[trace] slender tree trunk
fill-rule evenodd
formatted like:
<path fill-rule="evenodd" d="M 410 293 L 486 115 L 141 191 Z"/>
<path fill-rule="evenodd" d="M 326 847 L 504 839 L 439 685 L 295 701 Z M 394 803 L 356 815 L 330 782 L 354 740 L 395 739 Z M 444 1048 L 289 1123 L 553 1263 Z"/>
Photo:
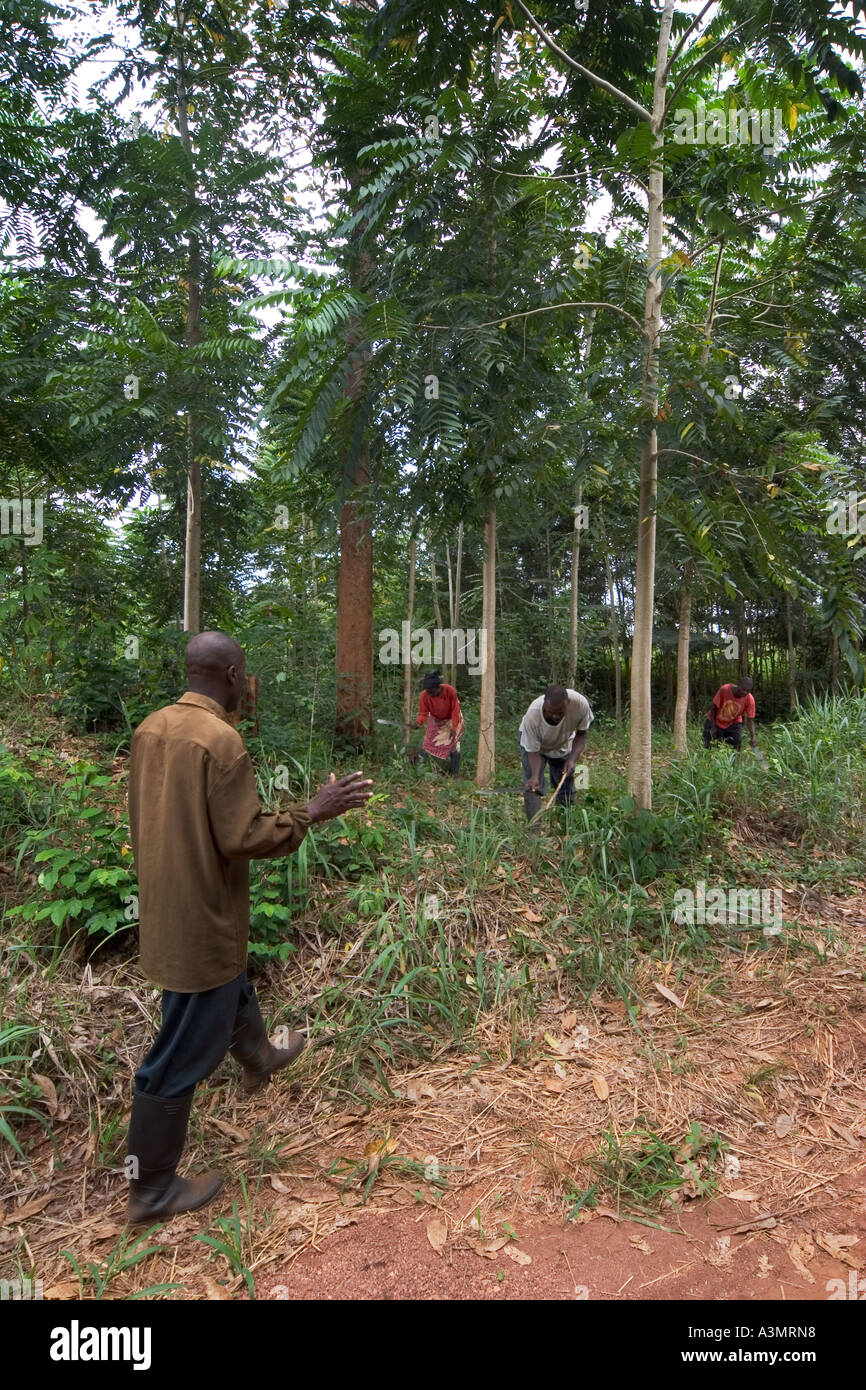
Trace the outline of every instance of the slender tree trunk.
<path fill-rule="evenodd" d="M 186 632 L 199 632 L 201 620 L 201 466 L 198 452 L 194 409 L 190 406 L 186 413 L 186 451 L 187 503 L 185 537 L 184 595 L 183 627 Z M 188 101 L 185 76 L 184 33 L 185 16 L 178 2 L 175 13 L 178 46 L 175 75 L 179 135 L 190 169 L 188 192 L 191 204 L 190 213 L 194 211 L 196 193 L 192 171 L 192 145 L 188 122 Z M 189 233 L 187 275 L 188 291 L 185 339 L 188 348 L 196 346 L 201 339 L 201 248 L 197 234 Z"/>
<path fill-rule="evenodd" d="M 570 649 L 569 682 L 571 688 L 576 688 L 579 644 L 579 579 L 580 539 L 581 529 L 579 524 L 582 504 L 582 481 L 577 484 L 572 537 L 570 601 Z"/>
<path fill-rule="evenodd" d="M 495 671 L 496 571 L 496 542 L 497 534 L 495 501 L 492 497 L 484 526 L 484 542 L 482 628 L 486 634 L 487 654 L 486 666 L 481 678 L 479 735 L 475 785 L 482 787 L 491 785 L 495 774 Z"/>
<path fill-rule="evenodd" d="M 745 600 L 741 596 L 738 605 L 738 673 L 741 677 L 747 675 L 749 670 L 748 635 Z"/>
<path fill-rule="evenodd" d="M 618 614 L 606 535 L 603 537 L 604 551 L 604 566 L 610 605 L 610 616 L 609 623 L 613 655 L 614 673 L 615 715 L 618 730 L 622 725 L 622 680 Z"/>
<path fill-rule="evenodd" d="M 450 551 L 446 541 L 446 561 L 448 566 L 449 588 L 449 618 L 452 635 L 459 626 L 460 595 L 463 537 L 463 525 L 462 520 L 458 525 L 458 534 L 454 576 L 452 581 Z M 452 659 L 449 670 L 449 679 L 451 684 L 456 687 L 457 681 L 457 667 L 458 653 L 456 647 L 456 639 L 452 638 Z"/>
<path fill-rule="evenodd" d="M 549 524 L 545 528 L 547 579 L 548 640 L 548 651 L 549 683 L 552 684 L 556 679 L 558 673 L 556 669 L 558 654 L 556 650 L 555 615 Z"/>
<path fill-rule="evenodd" d="M 340 550 L 337 592 L 337 684 L 336 731 L 355 746 L 363 746 L 369 741 L 372 729 L 373 644 L 372 635 L 372 539 L 367 490 L 370 482 L 369 449 L 364 443 L 354 478 L 352 493 L 342 505 L 340 520 Z"/>
<path fill-rule="evenodd" d="M 359 748 L 370 743 L 372 732 L 373 652 L 373 558 L 369 487 L 371 478 L 369 440 L 363 437 L 351 486 L 341 510 L 339 570 L 337 592 L 336 690 L 336 733 Z M 361 406 L 366 383 L 366 362 L 370 349 L 362 345 L 360 324 L 353 322 L 348 329 L 347 346 L 353 354 L 345 394 L 356 408 L 348 413 L 350 421 Z M 352 286 L 363 290 L 372 276 L 373 258 L 359 245 L 367 223 L 362 223 L 353 234 L 355 256 L 350 266 Z M 369 170 L 353 170 L 349 180 L 352 198 Z M 351 449 L 351 427 L 346 448 Z M 348 458 L 343 467 L 348 470 Z"/>
<path fill-rule="evenodd" d="M 403 666 L 403 704 L 404 724 L 408 724 L 412 721 L 414 709 L 412 682 L 411 641 L 405 653 L 407 658 Z M 409 566 L 408 597 L 407 609 L 408 629 L 411 637 L 414 610 L 416 563 L 416 540 L 414 535 L 410 543 Z M 404 727 L 403 740 L 404 746 L 408 746 L 411 738 L 411 730 Z"/>
<path fill-rule="evenodd" d="M 628 788 L 642 810 L 652 808 L 652 751 L 651 698 L 657 479 L 658 475 L 658 445 L 656 425 L 651 426 L 641 457 L 630 702 L 631 719 Z M 663 123 L 666 88 L 664 76 L 675 0 L 665 0 L 660 27 L 654 83 L 651 127 L 654 137 L 654 149 L 649 177 L 648 202 L 647 277 L 644 318 L 646 341 L 643 404 L 652 421 L 658 416 L 658 394 L 662 288 L 661 263 L 663 253 L 664 205 Z"/>
<path fill-rule="evenodd" d="M 831 689 L 834 694 L 838 691 L 839 683 L 840 659 L 840 652 L 838 639 L 835 634 L 831 634 L 829 646 L 830 654 Z"/>
<path fill-rule="evenodd" d="M 583 489 L 582 479 L 577 483 L 575 502 L 571 560 L 570 623 L 570 647 L 569 680 L 571 688 L 576 688 L 579 647 L 579 578 L 580 538 L 581 528 L 580 523 Z M 594 308 L 589 314 L 586 346 L 584 354 L 584 369 L 588 370 L 592 345 L 596 312 Z M 588 400 L 588 390 L 584 397 Z"/>
<path fill-rule="evenodd" d="M 628 789 L 640 808 L 649 810 L 652 806 L 652 752 L 651 697 L 658 450 L 657 431 L 653 423 L 643 448 L 640 466 L 640 486 L 630 700 L 630 736 Z M 646 349 L 642 400 L 648 417 L 654 421 L 658 416 L 659 364 L 662 289 L 661 268 L 664 226 L 664 191 L 663 132 L 666 89 L 665 72 L 675 0 L 665 0 L 661 19 L 653 90 L 652 127 L 654 147 L 649 176 L 648 201 L 647 276 L 644 318 Z"/>
<path fill-rule="evenodd" d="M 443 630 L 442 618 L 438 592 L 438 585 L 433 537 L 431 532 L 428 538 L 428 542 L 430 554 L 430 574 L 433 605 L 436 624 L 440 632 Z"/>
<path fill-rule="evenodd" d="M 792 603 L 790 593 L 786 591 L 785 598 L 785 617 L 787 648 L 787 662 L 789 709 L 792 714 L 798 708 L 798 698 L 796 682 L 796 660 L 793 634 L 792 611 Z"/>
<path fill-rule="evenodd" d="M 692 586 L 694 570 L 693 564 L 690 560 L 684 567 L 678 619 L 677 678 L 676 703 L 674 717 L 673 739 L 675 749 L 679 752 L 687 752 L 687 723 L 689 703 L 689 674 L 690 634 L 692 603 Z"/>

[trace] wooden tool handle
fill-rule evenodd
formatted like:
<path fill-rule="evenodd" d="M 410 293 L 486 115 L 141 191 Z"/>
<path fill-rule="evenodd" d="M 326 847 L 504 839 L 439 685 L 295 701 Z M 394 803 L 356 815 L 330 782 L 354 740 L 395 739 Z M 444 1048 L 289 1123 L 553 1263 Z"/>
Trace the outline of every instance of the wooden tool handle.
<path fill-rule="evenodd" d="M 531 825 L 535 823 L 551 806 L 567 778 L 571 774 L 566 769 L 553 793 L 543 807 L 534 815 L 529 823 Z"/>

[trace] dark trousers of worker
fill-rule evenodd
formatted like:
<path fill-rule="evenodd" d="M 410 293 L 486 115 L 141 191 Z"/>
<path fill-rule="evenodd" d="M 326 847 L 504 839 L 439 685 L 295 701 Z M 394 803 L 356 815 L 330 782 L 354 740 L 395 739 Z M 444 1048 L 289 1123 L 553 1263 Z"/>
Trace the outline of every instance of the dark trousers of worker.
<path fill-rule="evenodd" d="M 164 990 L 162 996 L 162 1027 L 135 1075 L 135 1090 L 168 1099 L 184 1098 L 219 1065 L 230 1048 L 236 1030 L 252 1019 L 261 1017 L 256 993 L 244 972 L 235 979 L 219 987 L 197 993 L 186 993 Z"/>
<path fill-rule="evenodd" d="M 741 749 L 742 741 L 742 723 L 734 723 L 726 728 L 719 728 L 712 719 L 707 718 L 703 730 L 703 740 L 705 748 L 709 748 L 712 740 L 721 740 L 727 742 L 737 749 Z"/>
<path fill-rule="evenodd" d="M 552 789 L 557 786 L 562 777 L 566 760 L 566 757 L 553 757 L 540 753 L 542 761 L 539 785 L 542 795 L 545 789 L 545 771 L 548 770 Z M 573 772 L 565 781 L 556 798 L 557 804 L 569 806 L 573 804 L 575 797 Z M 541 797 L 535 793 L 524 790 L 524 803 L 528 820 L 541 809 Z M 530 761 L 530 754 L 520 745 L 524 783 L 533 775 Z"/>
<path fill-rule="evenodd" d="M 449 755 L 449 774 L 452 776 L 457 776 L 459 772 L 460 762 L 460 752 L 456 750 L 452 750 Z M 419 753 L 419 761 L 422 766 L 431 761 L 431 756 L 422 748 Z M 437 759 L 436 761 L 445 761 Z"/>

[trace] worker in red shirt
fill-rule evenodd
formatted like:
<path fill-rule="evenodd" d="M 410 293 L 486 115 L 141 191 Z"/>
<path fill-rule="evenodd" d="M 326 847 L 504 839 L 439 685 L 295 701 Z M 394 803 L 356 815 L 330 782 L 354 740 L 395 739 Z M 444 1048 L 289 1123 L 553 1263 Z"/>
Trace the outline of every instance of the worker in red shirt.
<path fill-rule="evenodd" d="M 441 682 L 440 672 L 435 671 L 425 675 L 419 701 L 418 717 L 415 726 L 419 727 L 426 721 L 427 728 L 420 756 L 422 761 L 430 754 L 441 760 L 448 758 L 450 775 L 457 776 L 460 763 L 460 739 L 465 727 L 456 690 L 453 686 Z"/>
<path fill-rule="evenodd" d="M 744 718 L 749 730 L 750 744 L 753 749 L 757 749 L 754 721 L 756 710 L 755 702 L 752 694 L 753 680 L 745 675 L 735 684 L 725 684 L 719 688 L 708 711 L 703 732 L 704 747 L 709 748 L 712 739 L 720 739 L 740 750 L 742 739 L 742 726 Z"/>

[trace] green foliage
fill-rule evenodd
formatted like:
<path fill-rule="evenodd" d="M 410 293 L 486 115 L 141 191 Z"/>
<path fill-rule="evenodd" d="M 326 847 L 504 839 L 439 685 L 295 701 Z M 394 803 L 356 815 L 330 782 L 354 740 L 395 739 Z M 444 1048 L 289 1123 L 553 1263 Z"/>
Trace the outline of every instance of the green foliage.
<path fill-rule="evenodd" d="M 90 934 L 111 935 L 127 929 L 138 919 L 137 892 L 131 849 L 126 842 L 127 828 L 106 807 L 101 793 L 112 783 L 93 763 L 75 762 L 59 792 L 55 807 L 57 822 L 50 833 L 52 844 L 45 846 L 46 833 L 42 827 L 24 832 L 20 841 L 19 862 L 29 857 L 38 868 L 37 879 L 39 894 L 8 910 L 7 917 L 27 923 L 53 923 L 55 945 L 64 929 L 73 926 Z M 0 763 L 0 782 L 7 773 L 9 758 L 8 753 Z"/>
<path fill-rule="evenodd" d="M 683 1141 L 675 1145 L 663 1139 L 650 1127 L 635 1127 L 619 1135 L 608 1129 L 602 1134 L 599 1157 L 590 1160 L 590 1167 L 615 1196 L 617 1213 L 653 1216 L 665 1205 L 676 1205 L 686 1188 L 693 1199 L 711 1197 L 718 1188 L 717 1161 L 728 1146 L 717 1134 L 705 1135 L 698 1121 L 693 1121 Z M 569 1215 L 575 1215 L 588 1198 L 585 1193 L 583 1199 L 577 1199 Z"/>

